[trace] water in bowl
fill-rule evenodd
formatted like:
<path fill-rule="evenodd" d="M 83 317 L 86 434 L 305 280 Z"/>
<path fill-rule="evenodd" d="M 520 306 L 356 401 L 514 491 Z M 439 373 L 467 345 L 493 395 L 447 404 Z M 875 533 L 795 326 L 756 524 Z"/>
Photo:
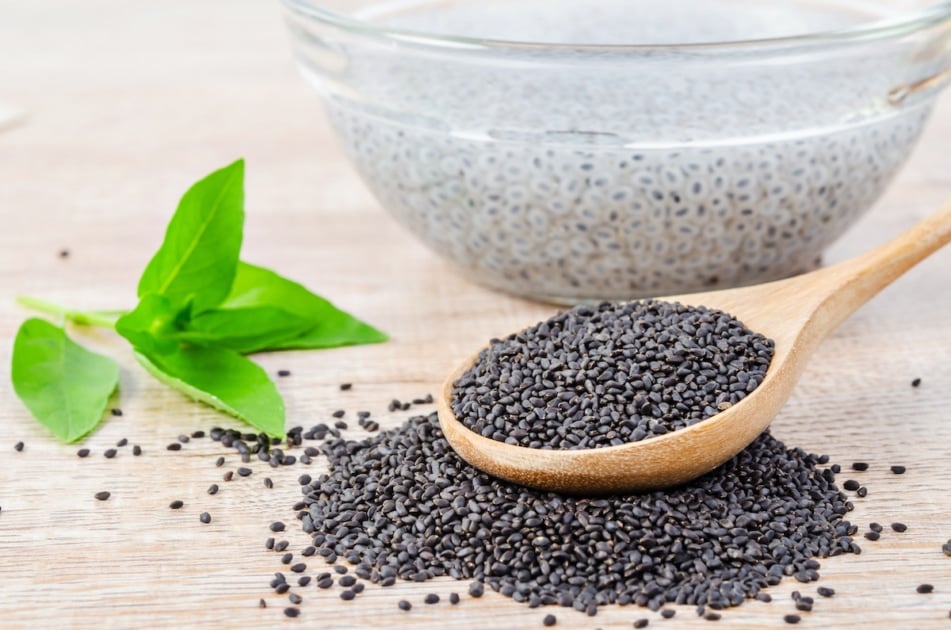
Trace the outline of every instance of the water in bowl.
<path fill-rule="evenodd" d="M 927 106 L 895 108 L 887 101 L 894 59 L 860 57 L 831 65 L 823 57 L 767 73 L 738 50 L 734 61 L 681 63 L 672 74 L 669 63 L 678 50 L 606 50 L 597 65 L 586 65 L 585 54 L 566 50 L 562 61 L 533 64 L 532 50 L 522 52 L 515 70 L 510 58 L 495 64 L 481 58 L 467 67 L 381 52 L 352 58 L 347 70 L 347 85 L 359 87 L 360 98 L 329 90 L 329 111 L 350 155 L 383 206 L 434 249 L 477 280 L 506 291 L 551 300 L 619 299 L 752 284 L 803 272 L 817 266 L 822 251 L 880 195 L 913 146 L 927 117 Z M 784 37 L 844 28 L 878 17 L 844 3 L 655 0 L 499 1 L 472 3 L 402 3 L 399 9 L 365 14 L 392 27 L 474 38 L 596 44 L 667 44 Z M 882 79 L 868 79 L 870 63 Z"/>

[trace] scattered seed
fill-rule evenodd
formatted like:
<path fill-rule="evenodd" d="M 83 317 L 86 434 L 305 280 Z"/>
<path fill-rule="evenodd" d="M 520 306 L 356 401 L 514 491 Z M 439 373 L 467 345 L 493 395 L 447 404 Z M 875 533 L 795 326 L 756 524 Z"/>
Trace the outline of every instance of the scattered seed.
<path fill-rule="evenodd" d="M 900 475 L 905 473 L 906 471 L 906 466 L 896 465 L 895 466 L 891 466 L 890 469 L 893 474 Z"/>
<path fill-rule="evenodd" d="M 232 481 L 232 480 L 234 476 L 234 471 L 227 471 L 223 476 L 223 481 L 228 482 Z"/>
<path fill-rule="evenodd" d="M 207 524 L 211 522 L 211 517 L 209 513 L 207 512 L 202 512 L 199 518 L 201 523 Z"/>
<path fill-rule="evenodd" d="M 906 524 L 899 522 L 895 522 L 891 524 L 891 529 L 896 532 L 901 533 L 905 532 L 908 528 Z"/>
<path fill-rule="evenodd" d="M 501 594 L 532 605 L 562 604 L 593 615 L 600 604 L 630 603 L 658 610 L 667 602 L 685 604 L 707 603 L 710 611 L 737 605 L 790 574 L 804 583 L 817 580 L 819 564 L 812 557 L 859 552 L 850 532 L 853 525 L 842 518 L 852 508 L 834 484 L 832 472 L 818 469 L 819 456 L 786 447 L 767 432 L 731 462 L 695 482 L 664 493 L 585 499 L 538 492 L 488 477 L 459 460 L 441 434 L 435 413 L 361 441 L 333 438 L 320 447 L 329 459 L 330 471 L 308 485 L 297 516 L 323 558 L 342 556 L 357 566 L 390 567 L 391 574 L 367 570 L 365 579 L 380 584 L 393 584 L 398 576 L 423 582 L 438 574 L 472 580 L 468 589 L 473 598 L 483 594 L 484 582 Z M 769 497 L 771 513 L 785 513 L 788 520 L 761 516 L 760 497 Z M 456 550 L 451 557 L 422 552 L 444 545 Z M 639 545 L 622 544 L 630 531 L 638 531 Z M 661 574 L 672 576 L 662 588 L 652 581 Z M 771 549 L 782 540 L 783 558 L 775 558 Z M 772 567 L 766 576 L 751 571 L 763 564 Z M 545 574 L 546 583 L 518 577 Z M 608 567 L 631 567 L 622 577 Z M 390 542 L 395 538 L 401 541 L 398 550 Z"/>
<path fill-rule="evenodd" d="M 342 383 L 339 387 L 341 391 L 347 391 L 351 389 L 352 389 L 352 383 Z"/>
<path fill-rule="evenodd" d="M 265 488 L 271 489 L 275 486 L 271 478 L 264 478 L 263 484 L 264 483 Z"/>
<path fill-rule="evenodd" d="M 117 442 L 116 446 L 119 447 L 123 447 L 127 445 L 128 443 L 128 439 L 126 438 L 122 438 Z"/>
<path fill-rule="evenodd" d="M 862 498 L 866 497 L 868 493 L 868 491 L 867 487 L 863 486 L 858 488 L 856 492 L 856 496 Z"/>
<path fill-rule="evenodd" d="M 920 378 L 916 378 L 912 380 L 911 385 L 916 388 L 920 386 L 922 381 L 922 379 Z"/>
<path fill-rule="evenodd" d="M 921 594 L 925 594 L 932 593 L 934 589 L 933 585 L 925 583 L 926 584 L 920 584 L 916 589 L 917 593 Z"/>
<path fill-rule="evenodd" d="M 207 491 L 209 495 L 213 495 L 217 494 L 219 490 L 219 486 L 216 484 L 211 484 L 208 489 Z"/>
<path fill-rule="evenodd" d="M 555 615 L 551 614 L 547 614 L 542 620 L 543 626 L 549 627 L 553 626 L 557 624 L 557 619 Z"/>
<path fill-rule="evenodd" d="M 141 456 L 143 452 L 143 449 L 138 445 L 134 445 L 132 451 L 133 455 L 136 456 Z"/>
<path fill-rule="evenodd" d="M 290 567 L 290 570 L 295 573 L 301 573 L 305 571 L 308 566 L 304 563 L 297 563 Z"/>
<path fill-rule="evenodd" d="M 660 612 L 661 616 L 665 619 L 669 619 L 673 618 L 676 614 L 676 610 L 674 609 L 665 609 Z"/>
<path fill-rule="evenodd" d="M 64 259 L 69 257 L 70 253 L 71 252 L 67 249 L 63 249 L 59 251 L 59 257 Z"/>
<path fill-rule="evenodd" d="M 852 470 L 857 471 L 867 471 L 869 467 L 869 464 L 864 462 L 854 462 L 851 466 Z"/>
<path fill-rule="evenodd" d="M 81 458 L 85 458 L 90 454 L 90 450 L 87 448 L 82 448 L 77 451 L 77 456 Z"/>
<path fill-rule="evenodd" d="M 286 550 L 289 545 L 288 541 L 284 540 L 275 543 L 274 550 L 278 552 L 282 552 Z"/>
<path fill-rule="evenodd" d="M 180 451 L 182 447 L 181 443 L 175 442 L 168 444 L 166 448 L 169 451 Z"/>
<path fill-rule="evenodd" d="M 284 611 L 285 616 L 289 617 L 294 618 L 298 617 L 300 613 L 299 609 L 294 607 L 286 607 Z"/>
<path fill-rule="evenodd" d="M 786 623 L 791 624 L 797 624 L 800 622 L 801 618 L 799 615 L 793 614 L 787 614 L 783 618 Z"/>
<path fill-rule="evenodd" d="M 275 539 L 272 537 L 270 537 L 266 539 L 266 549 L 270 550 L 274 549 Z"/>
<path fill-rule="evenodd" d="M 759 601 L 763 602 L 768 603 L 772 601 L 772 596 L 768 593 L 761 591 L 754 596 Z"/>
<path fill-rule="evenodd" d="M 708 612 L 704 615 L 704 619 L 708 621 L 717 621 L 721 619 L 722 615 L 716 612 Z"/>
<path fill-rule="evenodd" d="M 112 408 L 110 413 L 114 416 L 123 416 L 123 412 L 122 409 L 118 408 Z"/>
<path fill-rule="evenodd" d="M 344 587 L 349 587 L 356 583 L 356 578 L 350 575 L 345 575 L 339 579 L 338 584 Z"/>
<path fill-rule="evenodd" d="M 113 448 L 111 448 L 104 451 L 104 457 L 109 458 L 113 458 L 117 455 L 117 450 Z"/>
<path fill-rule="evenodd" d="M 407 611 L 411 610 L 412 606 L 412 604 L 408 601 L 404 599 L 398 602 L 398 608 L 403 611 Z"/>
<path fill-rule="evenodd" d="M 300 595 L 295 593 L 291 593 L 288 597 L 289 601 L 293 604 L 298 605 L 302 603 L 303 599 Z"/>
<path fill-rule="evenodd" d="M 246 477 L 252 474 L 252 470 L 250 468 L 244 467 L 239 467 L 237 470 L 238 475 L 242 477 Z"/>
<path fill-rule="evenodd" d="M 280 377 L 287 377 L 291 375 L 291 371 L 286 369 L 281 369 L 277 371 L 277 375 Z"/>
<path fill-rule="evenodd" d="M 179 500 L 173 500 L 169 505 L 170 509 L 176 510 L 182 508 L 184 505 L 183 501 Z"/>
<path fill-rule="evenodd" d="M 865 538 L 871 541 L 876 541 L 880 539 L 880 534 L 877 532 L 873 531 L 869 531 L 864 534 Z"/>
<path fill-rule="evenodd" d="M 353 592 L 357 594 L 362 593 L 365 587 L 364 583 L 360 582 L 356 582 L 351 589 Z"/>
<path fill-rule="evenodd" d="M 859 489 L 860 485 L 858 481 L 852 480 L 848 480 L 843 483 L 843 488 L 848 491 L 855 491 Z"/>
<path fill-rule="evenodd" d="M 298 585 L 302 587 L 308 586 L 312 578 L 309 576 L 302 576 L 298 578 Z"/>
<path fill-rule="evenodd" d="M 318 588 L 325 589 L 331 588 L 334 583 L 333 579 L 329 577 L 325 577 L 327 578 L 318 579 L 317 584 Z"/>
<path fill-rule="evenodd" d="M 218 457 L 215 463 L 216 467 L 220 467 L 224 465 L 225 461 L 225 457 L 221 456 L 219 457 Z"/>
<path fill-rule="evenodd" d="M 951 556 L 951 540 L 950 538 L 947 542 L 942 545 L 942 550 L 945 555 L 950 556 Z"/>
<path fill-rule="evenodd" d="M 425 596 L 424 601 L 425 603 L 430 605 L 438 603 L 440 599 L 438 595 L 434 593 L 430 593 Z"/>
<path fill-rule="evenodd" d="M 633 627 L 636 629 L 646 628 L 649 624 L 649 620 L 646 618 L 641 618 L 633 622 Z"/>
<path fill-rule="evenodd" d="M 267 606 L 266 601 L 262 598 L 260 599 L 259 600 L 259 608 L 267 608 Z"/>
<path fill-rule="evenodd" d="M 273 532 L 283 532 L 285 529 L 285 524 L 279 521 L 275 521 L 270 524 L 270 530 Z"/>
<path fill-rule="evenodd" d="M 455 605 L 459 603 L 460 603 L 460 597 L 458 593 L 452 592 L 449 596 L 449 600 L 450 604 Z"/>
<path fill-rule="evenodd" d="M 828 598 L 829 597 L 833 597 L 835 594 L 835 589 L 828 587 L 821 586 L 817 588 L 817 592 L 820 596 Z"/>
<path fill-rule="evenodd" d="M 105 501 L 109 499 L 111 495 L 111 493 L 107 491 L 100 491 L 95 494 L 95 498 L 100 501 Z"/>
<path fill-rule="evenodd" d="M 201 430 L 197 430 L 193 432 L 192 431 L 191 438 L 196 439 L 200 439 L 205 437 L 205 431 Z"/>
<path fill-rule="evenodd" d="M 347 601 L 353 600 L 356 594 L 351 590 L 347 589 L 340 592 L 340 599 Z"/>
<path fill-rule="evenodd" d="M 278 594 L 283 594 L 287 593 L 290 589 L 290 585 L 286 583 L 281 584 L 275 588 L 275 592 Z"/>
<path fill-rule="evenodd" d="M 884 528 L 883 527 L 882 525 L 876 522 L 873 522 L 869 524 L 869 528 L 870 530 L 878 533 L 882 532 Z"/>

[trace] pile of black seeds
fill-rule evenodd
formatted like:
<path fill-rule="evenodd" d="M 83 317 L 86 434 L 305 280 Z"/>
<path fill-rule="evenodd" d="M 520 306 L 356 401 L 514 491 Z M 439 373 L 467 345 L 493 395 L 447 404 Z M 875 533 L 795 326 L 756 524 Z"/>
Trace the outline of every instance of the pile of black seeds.
<path fill-rule="evenodd" d="M 783 453 L 784 446 L 765 435 L 749 451 L 730 464 L 734 470 L 713 472 L 699 489 L 678 491 L 673 501 L 677 507 L 661 532 L 649 523 L 659 523 L 652 514 L 661 514 L 665 500 L 660 492 L 653 497 L 608 498 L 608 503 L 585 502 L 579 499 L 564 506 L 565 498 L 528 491 L 524 494 L 505 484 L 494 485 L 484 477 L 476 475 L 467 483 L 445 485 L 445 480 L 437 475 L 437 471 L 472 473 L 461 461 L 444 457 L 445 444 L 432 445 L 434 418 L 416 418 L 402 428 L 361 443 L 341 440 L 341 432 L 322 424 L 315 425 L 308 430 L 298 426 L 290 429 L 285 440 L 270 439 L 266 436 L 215 427 L 208 432 L 196 430 L 190 436 L 180 435 L 175 444 L 189 446 L 199 439 L 207 437 L 240 455 L 241 462 L 251 462 L 251 455 L 272 467 L 300 464 L 307 465 L 324 450 L 331 455 L 331 464 L 346 453 L 348 470 L 360 470 L 365 487 L 357 491 L 347 490 L 349 499 L 333 504 L 344 511 L 338 514 L 338 531 L 329 535 L 316 529 L 309 510 L 299 513 L 303 527 L 308 533 L 323 538 L 322 544 L 308 546 L 301 550 L 298 557 L 289 551 L 290 541 L 268 537 L 265 546 L 277 554 L 280 562 L 291 571 L 291 583 L 281 571 L 276 572 L 270 586 L 278 596 L 286 596 L 291 606 L 284 607 L 282 612 L 289 617 L 298 617 L 304 597 L 291 589 L 308 587 L 313 583 L 319 592 L 338 586 L 340 598 L 348 601 L 357 599 L 365 588 L 365 583 L 356 579 L 373 580 L 383 587 L 394 585 L 399 577 L 407 578 L 407 572 L 400 573 L 397 567 L 410 559 L 402 551 L 423 551 L 424 568 L 408 575 L 412 580 L 425 580 L 429 575 L 446 574 L 472 579 L 468 586 L 468 595 L 473 598 L 482 597 L 487 583 L 493 588 L 533 606 L 550 603 L 568 603 L 573 594 L 570 588 L 566 597 L 559 596 L 554 599 L 550 593 L 533 595 L 532 589 L 552 589 L 557 579 L 553 574 L 578 576 L 577 565 L 581 558 L 591 557 L 592 549 L 596 555 L 603 550 L 616 548 L 625 553 L 619 556 L 621 563 L 630 558 L 630 545 L 637 544 L 641 553 L 640 567 L 636 565 L 620 572 L 624 581 L 615 589 L 618 603 L 636 602 L 657 610 L 667 599 L 666 592 L 675 592 L 674 601 L 694 601 L 688 597 L 681 597 L 677 589 L 688 589 L 699 575 L 690 575 L 689 558 L 699 554 L 700 562 L 706 566 L 709 545 L 716 545 L 713 538 L 724 524 L 724 519 L 716 520 L 716 512 L 727 513 L 726 522 L 737 526 L 740 519 L 730 511 L 736 509 L 757 521 L 757 526 L 743 525 L 751 539 L 762 547 L 764 521 L 748 513 L 766 509 L 761 503 L 773 491 L 768 483 L 763 494 L 753 492 L 755 484 L 741 468 L 765 454 L 764 465 L 772 466 L 779 462 L 778 475 L 789 475 L 788 470 L 797 470 L 793 487 L 784 495 L 780 493 L 779 505 L 770 509 L 782 518 L 777 519 L 782 525 L 776 531 L 788 528 L 789 518 L 800 524 L 802 516 L 794 515 L 793 498 L 799 494 L 805 502 L 795 504 L 805 510 L 810 500 L 824 512 L 815 516 L 820 525 L 815 531 L 816 535 L 798 529 L 792 534 L 782 534 L 784 541 L 770 543 L 767 552 L 782 553 L 782 545 L 800 545 L 798 554 L 788 554 L 792 564 L 765 557 L 750 566 L 743 567 L 744 561 L 720 568 L 711 574 L 710 583 L 702 582 L 694 588 L 698 594 L 696 613 L 709 621 L 719 619 L 721 615 L 714 611 L 725 606 L 710 594 L 729 587 L 730 580 L 743 579 L 737 576 L 752 575 L 751 589 L 762 583 L 762 568 L 752 568 L 760 565 L 767 567 L 765 584 L 774 584 L 779 581 L 779 574 L 791 574 L 801 582 L 816 579 L 819 565 L 815 559 L 800 560 L 820 541 L 820 555 L 828 548 L 830 556 L 845 551 L 858 552 L 859 548 L 851 543 L 849 537 L 854 536 L 859 528 L 836 517 L 821 506 L 840 506 L 842 500 L 831 483 L 833 475 L 843 471 L 839 464 L 831 464 L 826 471 L 817 468 L 828 463 L 828 457 L 807 455 L 798 449 Z M 438 528 L 431 517 L 424 517 L 418 531 L 404 532 L 392 539 L 401 544 L 395 563 L 372 564 L 368 560 L 370 556 L 377 558 L 378 554 L 363 554 L 369 548 L 378 548 L 384 536 L 377 524 L 358 526 L 350 521 L 364 522 L 372 513 L 375 519 L 382 519 L 381 528 L 389 521 L 396 529 L 416 527 L 414 518 L 421 514 L 437 513 L 440 520 Z M 619 520 L 606 527 L 611 536 L 602 535 L 601 543 L 591 543 L 592 532 L 580 532 L 568 536 L 558 529 L 570 524 L 586 530 L 596 527 L 604 517 L 605 510 L 615 515 L 637 509 L 646 523 L 640 531 L 621 528 L 629 537 L 626 541 L 617 533 Z M 464 551 L 434 564 L 431 542 L 455 535 L 461 541 L 458 531 L 467 531 L 474 527 L 480 539 L 468 545 L 472 551 Z M 432 459 L 435 469 L 425 470 L 414 464 L 402 468 L 387 477 L 380 475 L 378 457 L 384 457 L 390 466 L 411 452 L 414 458 L 424 457 L 435 448 L 440 455 Z M 526 545 L 512 526 L 517 522 L 519 527 L 526 522 L 537 532 L 538 527 L 555 527 L 557 535 L 533 539 L 531 545 L 542 544 L 541 551 L 526 551 Z M 517 506 L 521 500 L 533 512 L 520 511 L 512 518 L 497 526 L 486 527 L 485 515 L 499 509 L 500 501 L 502 506 Z M 529 594 L 525 594 L 526 587 L 512 582 L 512 575 L 517 581 L 528 571 L 529 580 L 533 574 L 531 562 L 527 567 L 516 549 L 523 554 L 535 553 L 538 568 L 547 566 L 542 575 L 550 577 L 534 579 L 537 584 L 528 586 Z M 726 530 L 723 542 L 714 553 L 725 554 L 731 561 L 745 556 L 738 551 L 741 540 L 734 531 Z M 306 473 L 298 476 L 297 483 L 304 488 L 305 499 L 294 506 L 294 510 L 302 510 L 315 503 L 315 497 L 307 498 L 314 492 L 312 476 Z M 510 545 L 504 553 L 513 553 L 514 561 L 490 557 L 485 550 L 497 540 Z M 686 528 L 682 521 L 688 513 L 681 506 L 701 496 L 707 496 Z M 815 600 L 796 591 L 792 593 L 795 608 L 800 611 L 812 608 Z M 591 613 L 596 612 L 602 581 L 597 582 L 595 604 L 582 605 L 582 592 L 570 604 Z M 565 540 L 574 547 L 566 546 L 572 555 L 557 562 L 552 551 Z M 674 571 L 674 575 L 683 576 L 672 580 L 664 574 L 672 561 L 687 562 L 686 569 Z M 867 526 L 875 538 L 889 534 L 882 524 L 872 522 Z M 343 473 L 336 471 L 316 483 L 343 488 L 343 484 L 332 478 Z M 487 556 L 495 562 L 504 562 L 510 577 L 491 575 L 502 568 L 496 564 L 484 564 Z M 814 484 L 819 480 L 805 481 L 799 480 L 802 474 L 818 475 L 828 483 L 817 488 Z M 318 561 L 321 569 L 333 569 L 309 575 L 307 563 L 312 558 Z M 852 471 L 862 474 L 871 468 L 866 462 L 858 461 L 851 464 Z M 188 512 L 182 500 L 174 500 L 168 507 L 180 513 Z M 908 525 L 894 521 L 890 526 L 891 531 L 900 534 L 908 530 Z M 820 586 L 815 590 L 820 597 L 833 597 L 834 589 Z M 854 480 L 851 484 L 857 497 L 865 497 L 865 487 Z M 432 593 L 420 599 L 423 604 L 442 601 L 438 594 Z M 240 466 L 237 471 L 228 471 L 226 481 L 243 479 Z M 323 450 L 305 442 L 314 440 L 332 440 Z M 210 512 L 200 512 L 197 519 L 205 525 L 213 521 Z M 108 502 L 112 495 L 108 490 L 94 494 L 96 500 Z M 556 625 L 557 617 L 547 613 L 541 621 L 542 625 Z M 916 590 L 926 596 L 935 589 L 931 584 L 921 584 Z M 360 540 L 345 541 L 342 546 L 334 537 L 356 534 Z M 451 606 L 462 601 L 458 593 L 450 592 L 446 598 Z M 676 615 L 676 609 L 665 608 L 659 611 L 662 618 L 668 619 Z M 466 489 L 464 507 L 454 499 L 459 488 Z M 767 592 L 759 591 L 753 597 L 765 603 L 773 599 Z M 284 522 L 276 521 L 270 525 L 273 532 L 286 532 Z M 390 497 L 411 497 L 402 510 Z M 743 489 L 739 496 L 723 498 L 721 492 L 734 492 L 737 485 Z M 357 419 L 369 424 L 370 412 L 362 411 L 356 413 Z M 399 610 L 408 611 L 412 609 L 411 601 L 401 600 L 398 605 Z M 784 616 L 786 623 L 798 623 L 801 619 L 796 613 Z M 655 588 L 667 589 L 664 597 L 648 597 Z M 413 405 L 432 403 L 432 396 L 412 400 Z M 212 495 L 219 493 L 219 484 L 210 484 L 207 494 Z M 463 557 L 468 568 L 463 571 L 453 568 Z M 87 458 L 91 450 L 82 447 L 76 454 L 81 458 Z M 951 557 L 951 538 L 940 549 Z M 213 463 L 216 468 L 225 465 L 226 457 L 217 457 Z M 26 451 L 25 444 L 21 441 L 14 444 L 15 452 Z M 894 474 L 905 473 L 905 466 L 890 466 Z M 680 530 L 673 538 L 667 530 L 667 523 Z M 428 489 L 420 493 L 418 486 L 427 487 L 443 488 L 434 494 Z M 264 478 L 264 488 L 274 488 L 274 482 L 269 478 Z M 643 627 L 648 619 L 640 618 L 634 621 L 635 627 Z M 335 418 L 343 418 L 348 412 L 340 410 L 330 415 Z M 116 442 L 116 447 L 128 446 L 129 441 L 124 438 Z M 341 560 L 354 564 L 352 576 Z M 451 508 L 453 515 L 443 520 L 443 511 Z M 618 565 L 614 560 L 602 555 L 606 564 Z M 300 448 L 305 452 L 298 457 L 289 454 Z M 259 598 L 258 607 L 267 608 L 267 602 Z M 133 446 L 133 455 L 141 455 L 141 448 Z M 666 548 L 667 558 L 661 562 L 652 559 L 663 556 Z M 606 568 L 604 575 L 611 580 L 612 570 Z M 359 454 L 363 450 L 376 450 L 376 454 Z M 647 534 L 643 542 L 630 536 L 639 536 Z M 651 573 L 655 575 L 653 587 L 648 581 Z M 477 523 L 473 526 L 464 522 L 464 517 Z M 844 511 L 851 509 L 851 503 L 845 502 Z M 834 541 L 834 545 L 822 544 L 822 540 Z M 481 570 L 473 558 L 480 558 Z M 407 432 L 415 432 L 416 436 L 409 435 L 399 436 Z M 340 456 L 334 456 L 334 451 L 341 449 Z M 554 518 L 562 513 L 563 522 Z M 691 535 L 690 529 L 702 530 Z M 400 402 L 399 409 L 403 409 L 406 403 Z M 372 432 L 373 428 L 363 427 L 365 431 Z M 325 501 L 317 496 L 316 503 Z M 345 390 L 351 386 L 347 384 L 340 389 Z M 399 475 L 411 476 L 400 480 Z M 544 539 L 551 543 L 544 547 Z M 429 424 L 428 430 L 420 427 Z M 382 516 L 376 515 L 384 508 Z M 647 571 L 652 565 L 656 570 Z"/>
<path fill-rule="evenodd" d="M 574 449 L 612 446 L 661 435 L 694 424 L 735 404 L 760 384 L 773 356 L 773 342 L 722 311 L 652 300 L 634 302 L 579 306 L 502 340 L 495 340 L 479 356 L 474 366 L 456 381 L 451 405 L 457 418 L 473 431 L 494 440 L 535 448 Z"/>
<path fill-rule="evenodd" d="M 436 414 L 412 418 L 404 426 L 361 441 L 333 439 L 321 446 L 330 463 L 330 472 L 303 487 L 304 498 L 298 515 L 318 554 L 332 563 L 339 556 L 354 564 L 357 576 L 387 586 L 399 579 L 422 581 L 439 576 L 473 580 L 479 593 L 483 583 L 506 596 L 533 606 L 558 604 L 595 614 L 599 605 L 635 603 L 656 610 L 666 603 L 701 605 L 713 610 L 737 605 L 788 575 L 804 583 L 818 579 L 819 557 L 861 552 L 851 537 L 857 528 L 842 517 L 853 507 L 834 485 L 832 471 L 820 468 L 828 459 L 787 447 L 767 432 L 726 465 L 679 489 L 641 495 L 588 499 L 531 490 L 489 477 L 458 458 L 440 432 Z"/>

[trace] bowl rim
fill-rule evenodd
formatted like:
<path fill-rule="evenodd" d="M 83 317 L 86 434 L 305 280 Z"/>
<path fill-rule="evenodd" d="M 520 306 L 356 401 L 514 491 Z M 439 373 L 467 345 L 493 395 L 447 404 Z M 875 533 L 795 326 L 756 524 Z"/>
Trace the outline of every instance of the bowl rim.
<path fill-rule="evenodd" d="M 899 16 L 866 22 L 845 28 L 782 37 L 675 44 L 599 44 L 540 42 L 460 36 L 413 29 L 388 27 L 363 18 L 322 7 L 319 0 L 282 0 L 288 9 L 354 35 L 398 44 L 402 43 L 447 51 L 456 50 L 510 51 L 527 50 L 538 52 L 595 52 L 618 53 L 692 52 L 701 53 L 778 48 L 844 45 L 897 38 L 946 22 L 951 22 L 951 0 L 942 0 Z M 377 2 L 359 11 L 365 13 L 388 6 L 411 7 L 432 0 L 405 0 L 401 2 Z"/>

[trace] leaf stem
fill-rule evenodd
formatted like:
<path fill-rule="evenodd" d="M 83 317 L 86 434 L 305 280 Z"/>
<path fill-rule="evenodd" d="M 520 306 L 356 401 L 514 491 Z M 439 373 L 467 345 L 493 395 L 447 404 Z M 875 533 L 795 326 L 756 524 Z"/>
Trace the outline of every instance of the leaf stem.
<path fill-rule="evenodd" d="M 114 328 L 116 321 L 126 312 L 122 311 L 91 311 L 85 312 L 73 310 L 38 298 L 27 296 L 20 296 L 15 300 L 21 305 L 40 312 L 63 317 L 77 324 L 103 327 L 108 328 Z"/>

